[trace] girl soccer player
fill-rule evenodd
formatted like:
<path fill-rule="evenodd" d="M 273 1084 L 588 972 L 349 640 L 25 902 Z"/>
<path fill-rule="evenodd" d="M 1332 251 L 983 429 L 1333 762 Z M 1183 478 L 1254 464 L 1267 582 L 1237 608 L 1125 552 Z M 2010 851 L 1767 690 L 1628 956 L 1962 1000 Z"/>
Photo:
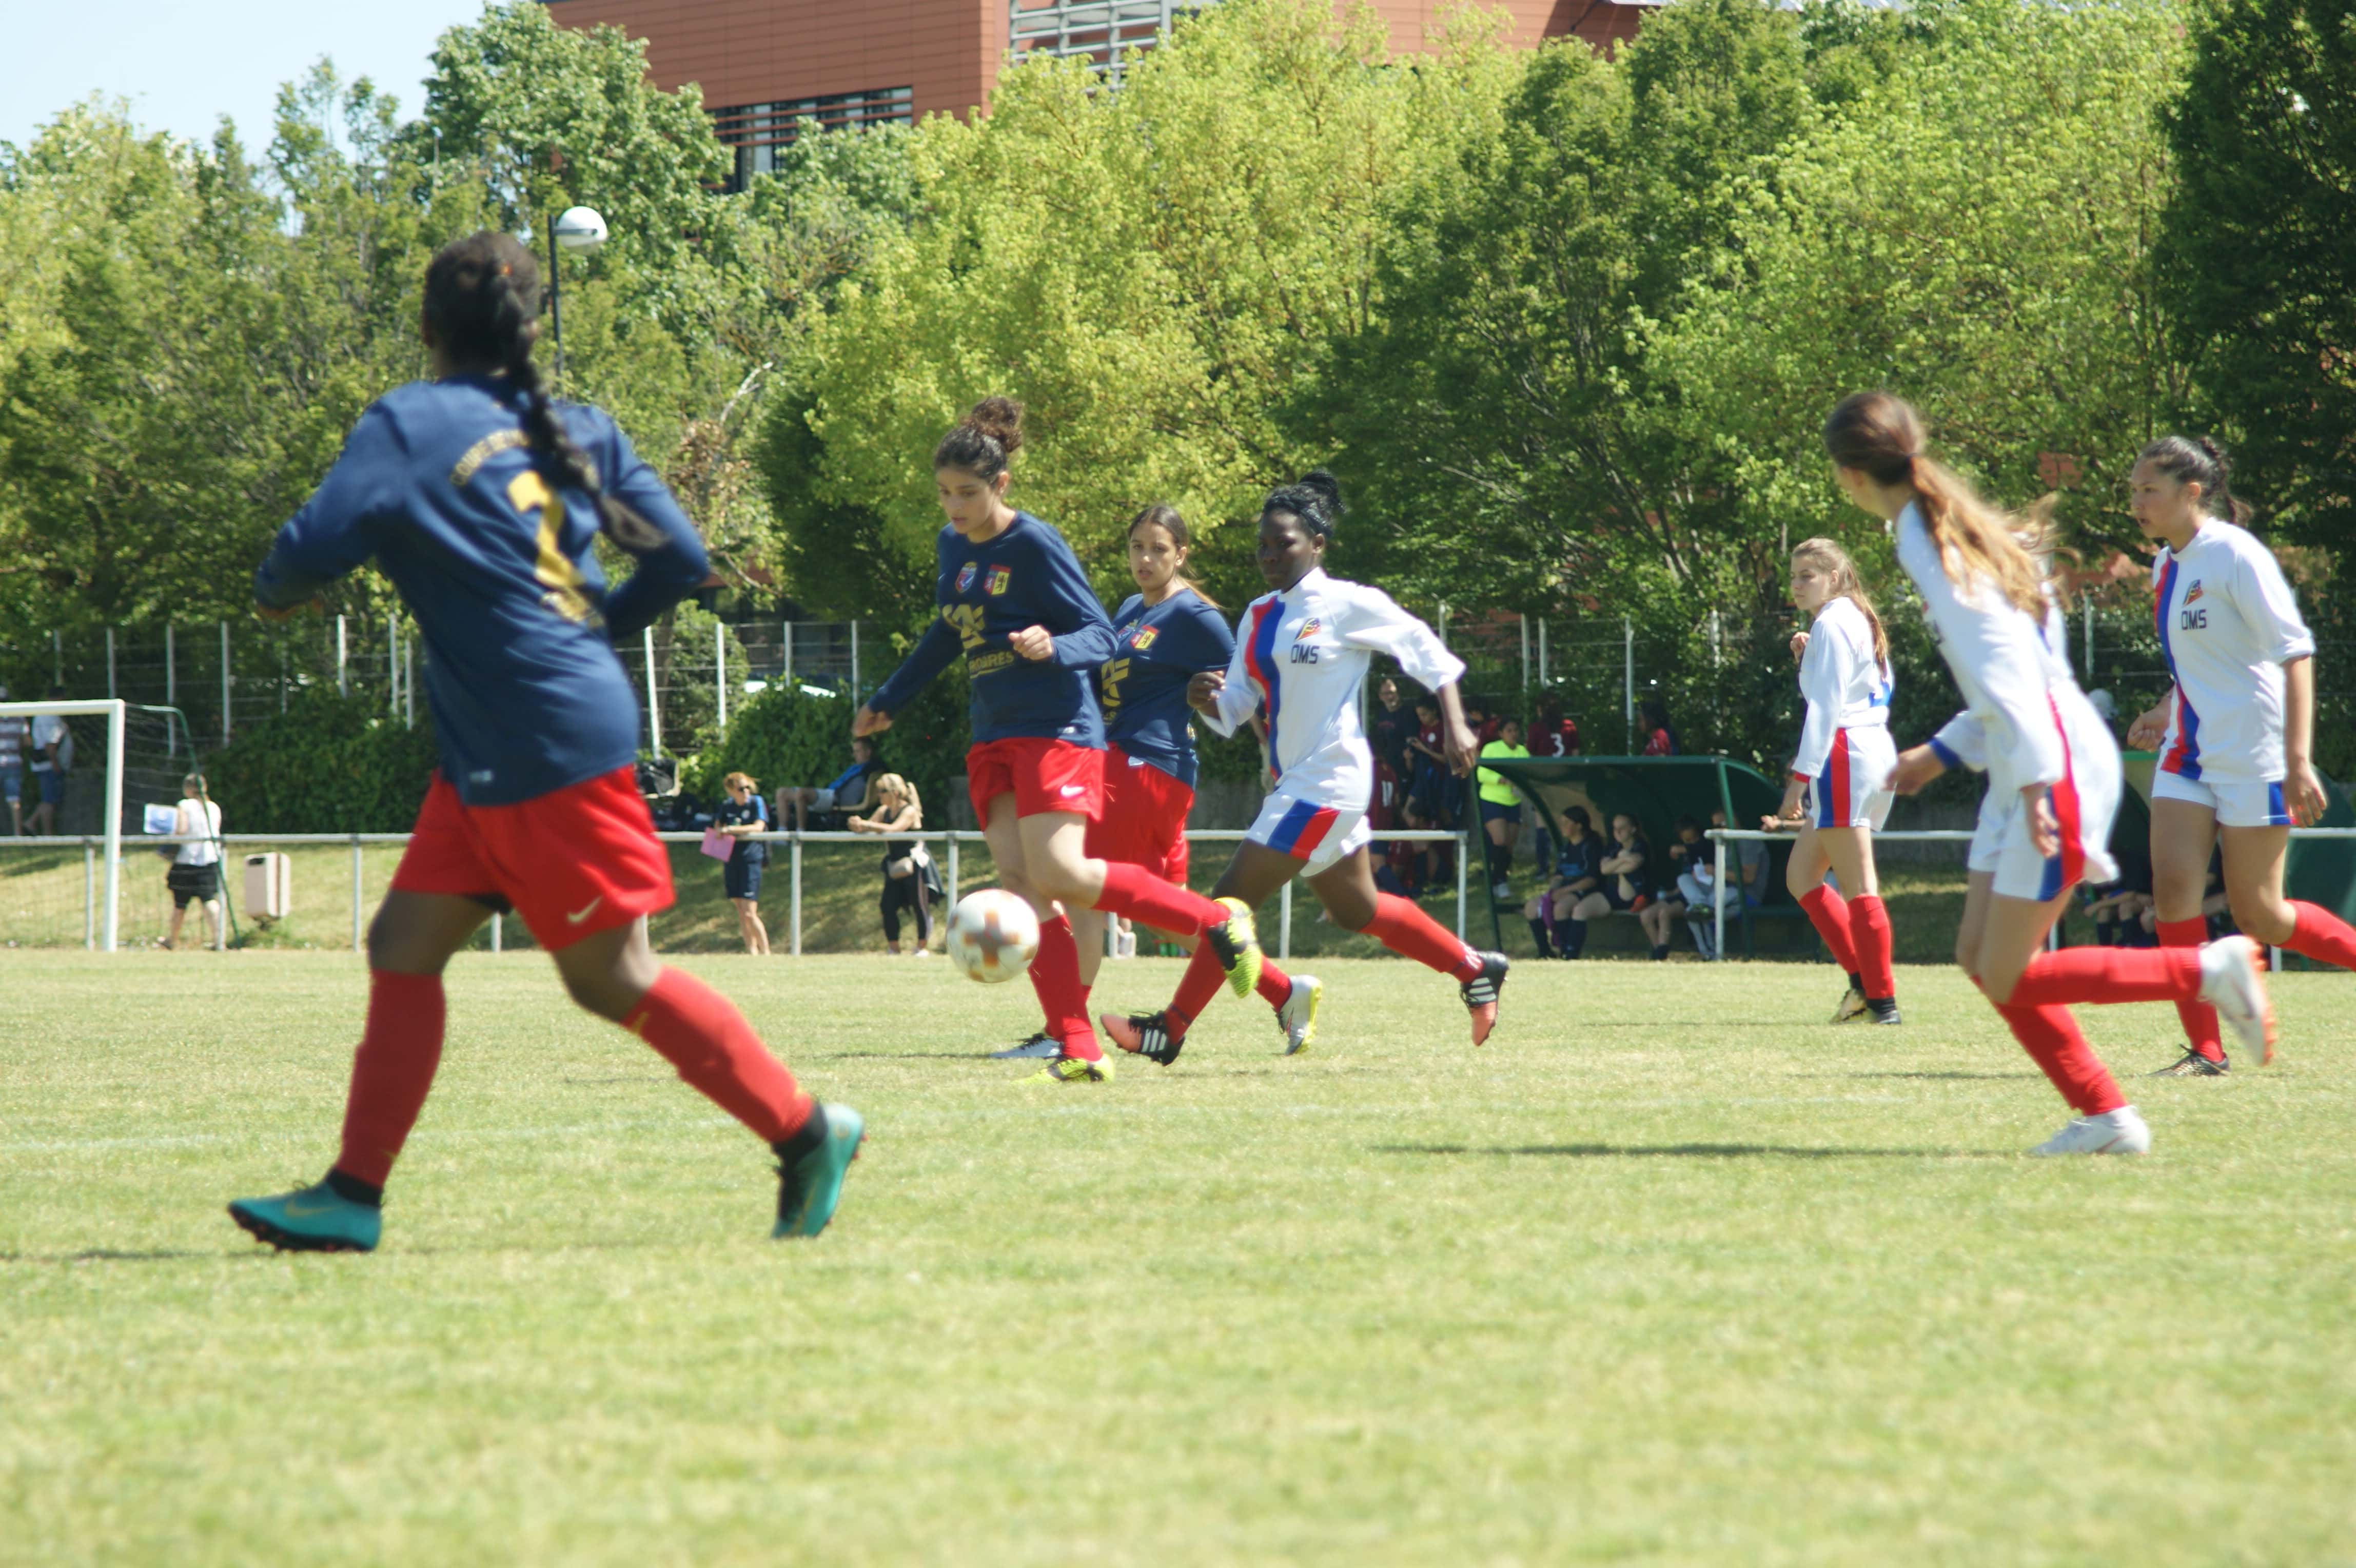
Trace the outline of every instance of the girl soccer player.
<path fill-rule="evenodd" d="M 1864 1015 L 1879 1026 L 1901 1022 L 1894 997 L 1891 929 L 1879 886 L 1870 835 L 1885 823 L 1893 799 L 1885 785 L 1897 759 L 1887 725 L 1892 691 L 1888 639 L 1847 552 L 1831 539 L 1804 540 L 1792 553 L 1792 602 L 1813 620 L 1802 644 L 1799 681 L 1807 711 L 1780 813 L 1762 825 L 1771 830 L 1799 825 L 1799 836 L 1787 864 L 1787 885 L 1850 983 L 1831 1020 L 1837 1025 Z"/>
<path fill-rule="evenodd" d="M 2311 762 L 2315 645 L 2274 555 L 2240 524 L 2248 513 L 2229 496 L 2227 458 L 2213 443 L 2169 435 L 2146 446 L 2131 473 L 2132 506 L 2144 534 L 2163 546 L 2154 563 L 2156 627 L 2174 685 L 2165 701 L 2134 722 L 2129 744 L 2158 747 L 2153 781 L 2150 836 L 2158 933 L 2163 947 L 2198 947 L 2207 935 L 2201 907 L 2212 847 L 2222 839 L 2228 899 L 2238 929 L 2262 945 L 2282 947 L 2333 965 L 2356 969 L 2356 930 L 2319 907 L 2284 897 L 2284 869 L 2290 827 L 2320 820 L 2328 801 Z M 2199 1004 L 2179 1004 L 2189 1049 L 2164 1075 L 2211 1077 L 2229 1070 L 2214 1011 Z"/>
<path fill-rule="evenodd" d="M 1374 777 L 1372 754 L 1361 730 L 1357 704 L 1372 653 L 1391 656 L 1407 676 L 1436 693 L 1442 708 L 1448 763 L 1460 777 L 1472 771 L 1477 750 L 1455 687 L 1465 669 L 1430 629 L 1378 590 L 1327 577 L 1321 564 L 1343 508 L 1338 484 L 1321 470 L 1268 496 L 1259 522 L 1258 564 L 1273 591 L 1249 605 L 1238 625 L 1236 652 L 1226 671 L 1198 673 L 1190 683 L 1189 701 L 1221 735 L 1232 735 L 1253 713 L 1265 708 L 1274 789 L 1214 891 L 1224 901 L 1252 908 L 1301 874 L 1336 922 L 1459 980 L 1477 1047 L 1494 1027 L 1508 960 L 1469 948 L 1406 898 L 1379 893 L 1374 882 L 1365 815 Z M 1170 1007 L 1162 1013 L 1099 1019 L 1114 1043 L 1168 1066 L 1218 987 L 1218 969 L 1198 950 Z"/>
<path fill-rule="evenodd" d="M 1011 459 L 1022 445 L 1021 407 L 1008 398 L 985 399 L 939 442 L 933 458 L 937 492 L 948 522 L 937 537 L 939 615 L 902 665 L 853 717 L 854 736 L 887 729 L 893 714 L 961 651 L 972 682 L 969 789 L 1004 887 L 1029 899 L 1041 919 L 1040 946 L 1028 972 L 1059 1054 L 1038 1076 L 1068 1082 L 1105 1081 L 1113 1076 L 1087 1017 L 1087 989 L 1071 922 L 1057 906 L 1107 910 L 1183 937 L 1208 934 L 1203 948 L 1241 995 L 1259 979 L 1259 956 L 1248 907 L 1214 902 L 1135 865 L 1096 858 L 1087 850 L 1087 825 L 1103 813 L 1106 731 L 1090 674 L 1116 654 L 1112 629 L 1069 543 L 1048 523 L 1007 505 Z"/>
<path fill-rule="evenodd" d="M 816 1236 L 830 1220 L 863 1128 L 850 1107 L 816 1104 L 722 995 L 653 957 L 642 918 L 673 901 L 669 861 L 633 780 L 639 727 L 635 690 L 614 650 L 705 578 L 706 553 L 691 522 L 606 413 L 548 398 L 530 358 L 540 305 L 534 258 L 510 237 L 483 231 L 437 252 L 426 272 L 422 329 L 435 377 L 394 390 L 366 411 L 319 489 L 280 532 L 254 582 L 262 612 L 284 614 L 372 558 L 418 621 L 430 653 L 426 675 L 442 757 L 409 844 L 369 933 L 369 999 L 336 1164 L 317 1187 L 229 1206 L 236 1223 L 280 1250 L 371 1251 L 380 1238 L 381 1189 L 427 1095 L 443 1047 L 445 963 L 495 909 L 517 909 L 581 1006 L 635 1033 L 777 1152 L 781 1182 L 774 1236 Z M 593 546 L 600 534 L 638 560 L 630 579 L 609 594 Z"/>
<path fill-rule="evenodd" d="M 1986 736 L 1990 793 L 1999 804 L 1995 870 L 1971 874 L 1957 948 L 1959 962 L 2079 1115 L 2033 1154 L 2139 1154 L 2149 1148 L 2150 1132 L 2079 1033 L 2067 1004 L 2203 999 L 2218 1006 L 2247 1042 L 2269 1040 L 2274 1025 L 2254 945 L 2231 937 L 2197 950 L 2084 948 L 2040 952 L 2046 934 L 2083 875 L 2104 881 L 2115 873 L 2104 849 L 2120 788 L 2119 758 L 2109 732 L 2038 631 L 2048 604 L 2036 562 L 2001 517 L 1951 472 L 1924 455 L 1921 423 L 1904 401 L 1880 392 L 1851 395 L 1829 414 L 1822 435 L 1840 488 L 1853 502 L 1894 528 L 1898 558 L 1921 595 L 1944 659 Z M 1903 759 L 1895 784 L 1910 791 L 1944 767 L 1927 746 Z"/>

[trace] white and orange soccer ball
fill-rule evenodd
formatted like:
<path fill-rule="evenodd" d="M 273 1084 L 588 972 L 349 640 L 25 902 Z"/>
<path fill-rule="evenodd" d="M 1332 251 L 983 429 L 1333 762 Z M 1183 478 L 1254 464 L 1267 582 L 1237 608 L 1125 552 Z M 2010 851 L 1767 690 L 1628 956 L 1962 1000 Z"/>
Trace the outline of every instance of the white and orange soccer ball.
<path fill-rule="evenodd" d="M 1038 919 L 1028 901 L 1001 888 L 984 888 L 963 897 L 949 916 L 945 935 L 946 954 L 971 979 L 984 983 L 1001 983 L 1022 976 L 1036 953 L 1040 938 Z"/>

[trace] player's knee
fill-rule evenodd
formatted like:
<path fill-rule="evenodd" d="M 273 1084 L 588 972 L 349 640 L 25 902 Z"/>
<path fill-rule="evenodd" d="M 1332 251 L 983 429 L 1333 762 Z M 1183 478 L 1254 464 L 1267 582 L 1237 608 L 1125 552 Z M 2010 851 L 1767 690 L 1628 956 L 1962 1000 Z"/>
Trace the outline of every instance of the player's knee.
<path fill-rule="evenodd" d="M 2238 931 L 2262 946 L 2282 946 L 2294 935 L 2296 920 L 2285 900 L 2255 892 L 2234 894 L 2229 891 L 2229 909 Z"/>

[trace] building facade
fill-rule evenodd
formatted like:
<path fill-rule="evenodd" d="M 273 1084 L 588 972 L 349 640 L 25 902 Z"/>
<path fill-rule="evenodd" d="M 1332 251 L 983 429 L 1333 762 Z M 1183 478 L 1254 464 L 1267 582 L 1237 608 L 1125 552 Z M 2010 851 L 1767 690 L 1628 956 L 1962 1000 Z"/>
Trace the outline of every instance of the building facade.
<path fill-rule="evenodd" d="M 720 138 L 738 148 L 736 183 L 766 170 L 805 115 L 830 129 L 914 121 L 934 112 L 962 114 L 985 106 L 1003 59 L 1040 52 L 1090 58 L 1117 77 L 1123 51 L 1151 45 L 1174 16 L 1200 7 L 1184 0 L 551 0 L 551 15 L 567 27 L 615 26 L 648 41 L 648 64 L 658 85 L 668 91 L 698 82 Z M 1602 49 L 1633 35 L 1643 11 L 1660 0 L 1506 0 L 1515 42 L 1529 47 L 1544 38 L 1574 35 Z M 1451 7 L 1454 0 L 1375 0 L 1396 52 L 1412 51 Z"/>

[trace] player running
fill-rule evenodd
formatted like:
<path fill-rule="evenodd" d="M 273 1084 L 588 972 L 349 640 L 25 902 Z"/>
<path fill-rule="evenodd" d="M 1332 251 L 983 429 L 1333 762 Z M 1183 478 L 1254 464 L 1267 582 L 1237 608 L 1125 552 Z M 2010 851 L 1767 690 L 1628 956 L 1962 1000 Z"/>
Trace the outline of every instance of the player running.
<path fill-rule="evenodd" d="M 1899 561 L 1914 583 L 1953 678 L 1986 732 L 1990 795 L 2000 803 L 1995 870 L 1972 873 L 1957 946 L 1958 961 L 2079 1115 L 2033 1154 L 2141 1154 L 2150 1146 L 2150 1132 L 2080 1034 L 2068 1004 L 2199 999 L 2216 1004 L 2247 1044 L 2266 1046 L 2275 1026 L 2255 947 L 2245 938 L 2231 937 L 2195 950 L 2097 948 L 2039 950 L 2075 884 L 2090 872 L 2099 881 L 2115 875 L 2105 848 L 2121 784 L 2118 754 L 2108 730 L 2039 634 L 2048 606 L 2037 563 L 2005 519 L 1923 452 L 1923 434 L 1914 411 L 1901 399 L 1880 392 L 1851 395 L 1827 417 L 1823 436 L 1839 487 L 1854 503 L 1892 525 Z M 1924 747 L 1902 760 L 1894 785 L 1909 793 L 1940 768 Z"/>
<path fill-rule="evenodd" d="M 1214 891 L 1223 901 L 1255 907 L 1302 875 L 1335 922 L 1459 980 L 1476 1047 L 1493 1031 L 1508 962 L 1504 954 L 1478 951 L 1449 934 L 1410 900 L 1377 892 L 1373 880 L 1366 815 L 1374 777 L 1373 760 L 1356 706 L 1372 653 L 1383 652 L 1440 699 L 1450 764 L 1460 776 L 1471 773 L 1478 752 L 1455 686 L 1465 670 L 1431 630 L 1376 589 L 1328 577 L 1321 564 L 1344 504 L 1333 477 L 1320 470 L 1268 496 L 1258 524 L 1258 564 L 1274 591 L 1252 602 L 1238 623 L 1236 651 L 1226 671 L 1194 676 L 1188 700 L 1221 735 L 1230 735 L 1264 707 L 1275 789 Z M 1168 1066 L 1216 991 L 1219 972 L 1206 953 L 1198 950 L 1170 1007 L 1160 1013 L 1098 1020 L 1114 1043 Z M 1291 983 L 1264 961 L 1265 995 Z M 1306 1048 L 1309 1036 L 1288 1033 L 1288 1054 Z"/>
<path fill-rule="evenodd" d="M 1876 1025 L 1897 1025 L 1890 922 L 1879 893 L 1871 835 L 1885 823 L 1893 799 L 1886 785 L 1897 759 L 1887 725 L 1893 685 L 1887 637 L 1847 553 L 1832 539 L 1807 539 L 1793 550 L 1791 599 L 1812 618 L 1811 629 L 1794 639 L 1802 648 L 1799 678 L 1806 714 L 1780 812 L 1762 824 L 1770 831 L 1799 824 L 1799 834 L 1787 864 L 1787 884 L 1850 983 L 1831 1020 L 1836 1025 L 1866 1015 Z"/>
<path fill-rule="evenodd" d="M 1094 857 L 1087 849 L 1087 824 L 1103 814 L 1106 729 L 1090 673 L 1116 655 L 1112 629 L 1071 547 L 1051 525 L 1007 505 L 1011 459 L 1022 445 L 1021 407 L 1009 399 L 985 399 L 939 442 L 933 458 L 937 492 L 948 522 L 937 538 L 938 616 L 904 662 L 853 717 L 854 737 L 888 729 L 894 714 L 962 652 L 971 681 L 969 789 L 1004 888 L 1028 898 L 1041 919 L 1040 946 L 1028 972 L 1059 1053 L 1037 1077 L 1069 1082 L 1099 1082 L 1113 1076 L 1087 1019 L 1087 991 L 1072 923 L 1057 907 L 1106 910 L 1183 937 L 1208 934 L 1202 949 L 1241 996 L 1258 980 L 1260 961 L 1249 907 L 1209 900 L 1139 866 Z"/>
<path fill-rule="evenodd" d="M 423 328 L 435 378 L 393 390 L 367 409 L 318 490 L 282 530 L 254 580 L 262 613 L 284 614 L 371 558 L 393 584 L 426 640 L 428 692 L 442 757 L 408 846 L 368 934 L 370 993 L 336 1164 L 316 1187 L 229 1205 L 237 1224 L 279 1250 L 371 1251 L 380 1240 L 382 1187 L 428 1094 L 444 1044 L 444 967 L 495 909 L 517 909 L 581 1006 L 637 1035 L 777 1153 L 780 1185 L 774 1236 L 816 1236 L 830 1219 L 864 1129 L 856 1111 L 815 1102 L 724 997 L 652 955 L 642 918 L 673 901 L 669 860 L 634 782 L 640 710 L 615 647 L 692 591 L 709 572 L 703 543 L 668 491 L 604 412 L 548 398 L 531 359 L 541 297 L 533 256 L 512 238 L 485 231 L 444 247 L 426 270 Z M 638 561 L 628 581 L 609 594 L 594 547 L 600 534 Z"/>
<path fill-rule="evenodd" d="M 2238 929 L 2261 945 L 2281 947 L 2342 968 L 2356 968 L 2356 931 L 2326 909 L 2283 897 L 2289 828 L 2319 821 L 2328 802 L 2311 761 L 2315 645 L 2276 558 L 2241 525 L 2248 512 L 2230 496 L 2228 460 L 2213 442 L 2170 436 L 2153 441 L 2140 454 L 2130 478 L 2133 510 L 2144 534 L 2163 546 L 2154 562 L 2156 625 L 2174 686 L 2165 700 L 2133 723 L 2128 743 L 2160 751 L 2152 786 L 2150 840 L 2158 930 L 2163 947 L 2198 947 L 2207 934 L 2201 906 L 2211 854 L 2222 837 L 2228 903 Z M 2230 1070 L 2214 1010 L 2196 1003 L 2179 1004 L 2189 1044 L 2183 1058 L 2157 1076 L 2218 1076 Z"/>

